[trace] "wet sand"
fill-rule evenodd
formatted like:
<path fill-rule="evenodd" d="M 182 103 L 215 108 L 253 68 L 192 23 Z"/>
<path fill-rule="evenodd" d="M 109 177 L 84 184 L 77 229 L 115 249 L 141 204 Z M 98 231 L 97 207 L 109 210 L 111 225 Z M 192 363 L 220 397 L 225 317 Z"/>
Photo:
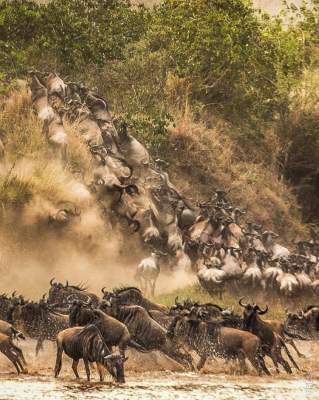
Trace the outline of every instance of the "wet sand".
<path fill-rule="evenodd" d="M 140 399 L 147 400 L 151 399 L 168 400 L 190 399 L 241 400 L 247 399 L 280 400 L 284 399 L 301 400 L 307 399 L 312 400 L 319 399 L 319 364 L 316 360 L 319 348 L 319 344 L 311 342 L 297 344 L 306 356 L 305 360 L 296 358 L 302 371 L 296 372 L 291 376 L 283 372 L 277 376 L 269 363 L 273 377 L 259 377 L 249 368 L 249 375 L 238 376 L 236 364 L 219 361 L 210 361 L 202 373 L 190 373 L 179 370 L 175 363 L 156 352 L 146 355 L 139 354 L 134 351 L 128 351 L 129 360 L 126 365 L 126 384 L 118 385 L 112 382 L 107 374 L 105 383 L 99 383 L 96 371 L 92 370 L 92 383 L 86 383 L 82 362 L 79 369 L 81 380 L 75 381 L 71 367 L 70 360 L 64 356 L 61 374 L 58 380 L 53 378 L 53 371 L 55 360 L 55 349 L 53 343 L 46 343 L 44 351 L 36 358 L 34 354 L 35 342 L 30 340 L 26 343 L 19 343 L 25 352 L 28 363 L 29 374 L 17 376 L 9 363 L 0 353 L 0 400 L 31 400 L 88 399 L 92 400 L 111 399 Z"/>

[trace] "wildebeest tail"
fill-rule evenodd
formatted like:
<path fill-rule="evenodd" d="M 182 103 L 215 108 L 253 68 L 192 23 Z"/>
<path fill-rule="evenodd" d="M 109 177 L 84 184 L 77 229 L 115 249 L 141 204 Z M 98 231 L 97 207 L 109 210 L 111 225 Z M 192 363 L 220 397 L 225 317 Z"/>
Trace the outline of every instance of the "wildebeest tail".
<path fill-rule="evenodd" d="M 150 351 L 146 349 L 142 346 L 138 344 L 138 343 L 131 339 L 129 343 L 128 344 L 129 346 L 142 353 L 147 353 Z"/>
<path fill-rule="evenodd" d="M 26 338 L 23 334 L 23 333 L 12 327 L 11 330 L 12 328 L 12 333 L 13 337 L 19 339 L 26 340 Z"/>

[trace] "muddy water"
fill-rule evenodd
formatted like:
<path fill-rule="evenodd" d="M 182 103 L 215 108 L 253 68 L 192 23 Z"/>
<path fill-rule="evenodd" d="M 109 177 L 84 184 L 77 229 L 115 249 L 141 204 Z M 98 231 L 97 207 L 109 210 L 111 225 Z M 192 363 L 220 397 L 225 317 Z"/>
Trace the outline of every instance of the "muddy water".
<path fill-rule="evenodd" d="M 88 384 L 84 379 L 77 381 L 73 378 L 70 362 L 65 356 L 61 374 L 57 381 L 52 377 L 55 358 L 55 351 L 52 343 L 46 344 L 45 350 L 37 359 L 34 355 L 34 342 L 28 340 L 28 343 L 20 344 L 26 354 L 29 366 L 29 374 L 17 376 L 8 362 L 0 355 L 0 400 L 35 400 L 86 399 L 91 400 L 114 399 L 120 400 L 133 399 L 152 400 L 150 399 L 177 400 L 183 399 L 198 400 L 210 399 L 219 400 L 242 400 L 247 399 L 280 400 L 284 399 L 301 400 L 314 400 L 319 399 L 319 362 L 317 358 L 319 345 L 314 343 L 304 343 L 299 346 L 307 358 L 298 360 L 301 371 L 290 376 L 284 373 L 276 375 L 268 362 L 273 377 L 259 377 L 255 375 L 253 370 L 249 369 L 249 375 L 239 376 L 235 374 L 238 366 L 220 361 L 215 361 L 208 364 L 203 373 L 199 374 L 179 371 L 174 363 L 157 353 L 153 353 L 149 355 L 140 355 L 135 352 L 129 352 L 129 360 L 126 366 L 126 385 L 115 385 L 107 375 L 104 384 L 97 383 L 98 379 L 96 371 L 92 370 L 92 383 Z M 80 376 L 84 378 L 84 370 L 79 368 Z"/>
<path fill-rule="evenodd" d="M 271 400 L 277 399 L 314 400 L 319 398 L 319 382 L 304 379 L 284 380 L 261 380 L 246 382 L 245 378 L 230 379 L 226 376 L 218 376 L 187 374 L 183 373 L 175 374 L 163 374 L 152 377 L 144 373 L 140 377 L 127 376 L 127 383 L 121 386 L 117 386 L 110 383 L 102 384 L 91 384 L 62 381 L 57 382 L 51 378 L 24 377 L 13 380 L 0 380 L 0 400 L 30 400 L 39 399 L 43 400 L 76 399 L 100 400 L 105 398 L 118 400 L 135 399 L 149 400 L 154 399 L 173 400 L 186 399 L 201 400 L 205 399 L 226 400 L 256 399 Z"/>

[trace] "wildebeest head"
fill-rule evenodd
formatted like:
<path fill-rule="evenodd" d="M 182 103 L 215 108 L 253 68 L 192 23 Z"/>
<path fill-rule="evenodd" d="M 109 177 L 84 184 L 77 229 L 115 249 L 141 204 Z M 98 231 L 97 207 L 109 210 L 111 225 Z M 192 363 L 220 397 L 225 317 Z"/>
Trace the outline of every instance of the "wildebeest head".
<path fill-rule="evenodd" d="M 172 316 L 178 315 L 180 311 L 182 311 L 184 308 L 183 304 L 178 301 L 178 295 L 175 299 L 175 304 L 172 305 L 169 310 L 169 315 Z"/>
<path fill-rule="evenodd" d="M 91 306 L 92 304 L 91 300 L 89 299 L 85 302 L 80 300 L 72 299 L 73 295 L 69 295 L 71 296 L 68 296 L 68 301 L 70 305 L 69 314 L 69 323 L 70 327 L 79 326 L 83 326 L 87 324 L 92 322 L 94 319 L 94 317 Z"/>
<path fill-rule="evenodd" d="M 81 284 L 79 285 L 70 285 L 67 280 L 65 284 L 54 282 L 54 277 L 50 282 L 50 288 L 48 298 L 48 304 L 55 304 L 61 307 L 67 307 L 69 304 L 68 297 L 72 294 L 76 300 L 77 299 L 87 303 L 88 298 L 91 298 L 93 302 L 96 306 L 98 302 L 98 298 L 96 295 L 86 292 L 87 288 Z"/>
<path fill-rule="evenodd" d="M 262 233 L 262 241 L 266 246 L 268 245 L 272 245 L 274 243 L 274 239 L 276 239 L 280 236 L 279 235 L 271 231 L 267 231 L 267 230 Z"/>
<path fill-rule="evenodd" d="M 128 358 L 120 355 L 115 354 L 111 354 L 104 357 L 104 365 L 115 380 L 120 383 L 125 383 L 124 367 L 124 363 L 126 362 Z"/>
<path fill-rule="evenodd" d="M 302 314 L 302 312 L 298 313 L 288 312 L 290 311 L 286 310 L 286 314 L 287 316 L 286 321 L 286 325 L 289 327 L 294 327 L 297 325 L 301 326 L 299 325 L 303 324 L 304 320 L 304 318 Z"/>
<path fill-rule="evenodd" d="M 246 304 L 242 302 L 244 298 L 239 299 L 239 305 L 243 307 L 244 308 L 243 317 L 243 328 L 247 330 L 252 327 L 252 326 L 258 317 L 258 315 L 263 315 L 267 313 L 268 311 L 268 306 L 263 310 L 256 304 Z"/>

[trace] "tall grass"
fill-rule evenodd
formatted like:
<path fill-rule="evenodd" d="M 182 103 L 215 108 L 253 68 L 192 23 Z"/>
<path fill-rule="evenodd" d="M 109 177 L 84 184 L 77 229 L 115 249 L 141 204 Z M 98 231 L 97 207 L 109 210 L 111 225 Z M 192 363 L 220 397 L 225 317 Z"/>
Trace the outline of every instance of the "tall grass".
<path fill-rule="evenodd" d="M 169 130 L 173 150 L 171 156 L 173 176 L 185 193 L 196 201 L 204 197 L 210 196 L 215 188 L 222 188 L 228 190 L 231 201 L 247 210 L 246 218 L 264 223 L 268 227 L 275 229 L 286 239 L 294 239 L 297 235 L 307 235 L 307 228 L 302 223 L 301 216 L 297 200 L 288 185 L 278 173 L 276 165 L 276 155 L 269 156 L 267 162 L 262 162 L 263 155 L 258 154 L 257 148 L 253 151 L 246 153 L 232 137 L 232 127 L 216 117 L 211 117 L 201 122 L 196 120 L 187 105 L 184 110 L 175 113 L 174 125 Z M 275 154 L 276 150 L 276 137 L 268 135 L 261 147 Z M 274 157 L 273 162 L 270 157 Z"/>
<path fill-rule="evenodd" d="M 0 170 L 0 201 L 3 209 L 24 205 L 34 197 L 39 197 L 54 204 L 58 204 L 62 202 L 69 202 L 80 203 L 83 192 L 80 183 L 76 181 L 74 173 L 79 172 L 81 177 L 90 173 L 90 157 L 87 147 L 81 140 L 78 134 L 76 125 L 71 125 L 66 122 L 65 127 L 69 142 L 69 157 L 66 166 L 50 147 L 42 130 L 42 122 L 38 120 L 32 109 L 30 93 L 26 90 L 12 92 L 8 98 L 3 101 L 2 108 L 0 112 L 0 129 L 3 133 L 5 145 L 5 159 Z M 84 197 L 89 196 L 84 193 Z"/>

